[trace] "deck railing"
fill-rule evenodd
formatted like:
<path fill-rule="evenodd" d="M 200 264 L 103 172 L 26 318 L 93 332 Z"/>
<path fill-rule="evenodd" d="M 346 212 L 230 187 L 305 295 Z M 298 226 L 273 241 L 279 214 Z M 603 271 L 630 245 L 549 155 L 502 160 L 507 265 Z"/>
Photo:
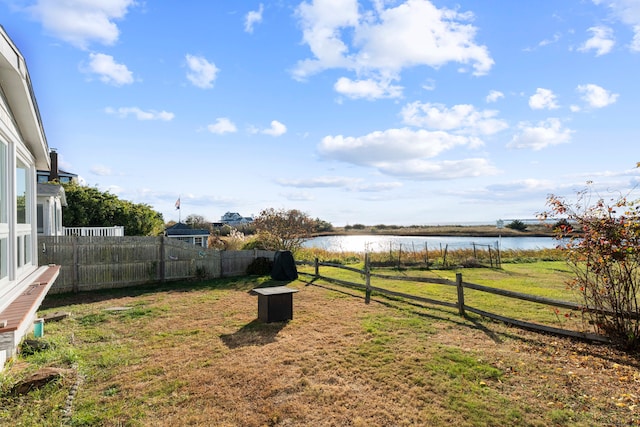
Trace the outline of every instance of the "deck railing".
<path fill-rule="evenodd" d="M 120 237 L 124 236 L 124 226 L 114 226 L 112 227 L 63 227 L 63 235 L 68 236 L 80 236 L 103 237 Z"/>

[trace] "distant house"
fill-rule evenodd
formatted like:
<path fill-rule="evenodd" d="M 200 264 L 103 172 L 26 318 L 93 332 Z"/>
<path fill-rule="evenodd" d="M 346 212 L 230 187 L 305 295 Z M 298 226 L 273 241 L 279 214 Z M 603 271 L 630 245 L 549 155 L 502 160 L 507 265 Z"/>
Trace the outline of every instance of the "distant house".
<path fill-rule="evenodd" d="M 253 217 L 242 217 L 239 213 L 235 212 L 226 212 L 221 218 L 221 223 L 231 226 L 245 225 L 253 222 Z"/>
<path fill-rule="evenodd" d="M 182 223 L 177 223 L 172 226 L 165 229 L 165 235 L 169 238 L 175 239 L 206 248 L 208 244 L 209 230 L 201 229 L 192 229 L 189 225 Z"/>
<path fill-rule="evenodd" d="M 62 223 L 62 208 L 67 206 L 65 191 L 61 184 L 49 183 L 37 183 L 37 234 L 45 236 L 60 236 L 64 235 L 64 231 Z"/>
<path fill-rule="evenodd" d="M 60 236 L 65 234 L 62 224 L 62 208 L 67 206 L 65 191 L 61 184 L 73 182 L 77 182 L 77 175 L 72 173 L 60 170 L 58 166 L 58 153 L 52 148 L 49 153 L 50 161 L 50 166 L 49 170 L 37 169 L 37 231 L 38 235 L 49 236 Z"/>
<path fill-rule="evenodd" d="M 78 175 L 59 169 L 58 162 L 58 155 L 57 150 L 51 149 L 49 154 L 50 158 L 50 170 L 37 170 L 37 182 L 40 183 L 55 182 L 63 184 L 74 182 L 77 183 L 78 181 Z"/>
<path fill-rule="evenodd" d="M 14 356 L 21 341 L 33 328 L 37 310 L 59 273 L 59 266 L 38 266 L 37 215 L 37 181 L 36 170 L 50 170 L 49 150 L 31 82 L 23 56 L 11 40 L 1 25 L 0 28 L 0 370 L 7 360 Z"/>

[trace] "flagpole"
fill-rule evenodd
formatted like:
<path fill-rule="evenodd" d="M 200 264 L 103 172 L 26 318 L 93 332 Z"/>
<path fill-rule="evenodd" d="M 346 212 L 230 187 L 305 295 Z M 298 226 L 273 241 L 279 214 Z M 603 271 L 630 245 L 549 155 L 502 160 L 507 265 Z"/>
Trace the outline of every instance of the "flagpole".
<path fill-rule="evenodd" d="M 181 197 L 180 194 L 175 204 L 176 209 L 179 211 L 179 219 L 178 223 L 181 223 Z"/>

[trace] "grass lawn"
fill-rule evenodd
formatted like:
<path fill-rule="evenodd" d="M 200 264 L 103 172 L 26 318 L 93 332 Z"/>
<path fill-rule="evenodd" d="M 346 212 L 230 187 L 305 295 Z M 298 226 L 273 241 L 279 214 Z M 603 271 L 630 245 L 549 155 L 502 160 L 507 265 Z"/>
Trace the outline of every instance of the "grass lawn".
<path fill-rule="evenodd" d="M 640 374 L 637 355 L 627 355 L 612 348 L 528 332 L 474 317 L 460 318 L 454 309 L 418 306 L 374 295 L 371 304 L 364 304 L 363 293 L 320 282 L 309 285 L 299 280 L 288 284 L 300 290 L 294 296 L 294 319 L 286 323 L 261 324 L 257 319 L 257 297 L 247 291 L 270 282 L 264 278 L 253 277 L 47 297 L 41 314 L 59 311 L 72 312 L 72 317 L 45 325 L 44 339 L 51 348 L 13 361 L 0 376 L 0 425 L 75 426 L 269 426 L 460 426 L 639 425 Z M 62 379 L 25 395 L 11 394 L 12 385 L 43 365 L 70 369 Z M 523 272 L 515 270 L 466 272 L 472 282 L 483 284 L 481 274 L 495 275 L 486 281 L 513 280 L 511 287 L 521 283 Z M 553 293 L 537 282 L 525 286 L 533 292 Z"/>

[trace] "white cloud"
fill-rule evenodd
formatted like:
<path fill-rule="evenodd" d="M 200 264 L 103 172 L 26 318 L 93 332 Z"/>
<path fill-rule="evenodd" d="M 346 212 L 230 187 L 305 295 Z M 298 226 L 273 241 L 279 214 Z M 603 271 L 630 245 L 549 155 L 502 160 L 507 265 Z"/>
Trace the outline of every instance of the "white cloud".
<path fill-rule="evenodd" d="M 635 52 L 640 52 L 640 25 L 637 25 L 633 27 L 634 35 L 630 47 L 631 50 Z"/>
<path fill-rule="evenodd" d="M 231 120 L 227 118 L 217 118 L 215 123 L 207 126 L 207 129 L 212 133 L 221 135 L 227 133 L 233 133 L 237 132 L 237 128 L 235 124 Z"/>
<path fill-rule="evenodd" d="M 102 176 L 111 176 L 113 175 L 112 171 L 109 167 L 101 165 L 93 165 L 95 166 L 91 167 L 90 172 L 95 175 Z"/>
<path fill-rule="evenodd" d="M 382 182 L 376 183 L 366 182 L 365 184 L 361 178 L 357 178 L 333 176 L 324 176 L 308 179 L 287 180 L 283 179 L 278 180 L 278 183 L 284 186 L 303 188 L 342 188 L 349 191 L 360 192 L 379 192 L 388 191 L 402 186 L 401 182 Z"/>
<path fill-rule="evenodd" d="M 402 96 L 402 87 L 391 85 L 387 82 L 379 81 L 371 79 L 361 80 L 357 80 L 355 81 L 345 77 L 341 77 L 334 85 L 334 89 L 339 93 L 353 99 L 363 98 L 371 100 L 382 98 L 396 98 Z"/>
<path fill-rule="evenodd" d="M 492 175 L 494 175 L 498 172 L 496 168 L 489 163 L 488 160 L 480 158 L 440 161 L 439 162 L 416 159 L 395 163 L 383 163 L 378 166 L 381 172 L 390 175 L 417 180 L 445 180 Z"/>
<path fill-rule="evenodd" d="M 173 113 L 165 111 L 159 111 L 151 110 L 145 111 L 137 107 L 122 107 L 115 109 L 109 107 L 105 109 L 105 112 L 109 114 L 116 115 L 121 118 L 125 118 L 130 115 L 132 115 L 138 120 L 144 121 L 149 120 L 154 120 L 169 121 L 173 120 L 175 116 Z"/>
<path fill-rule="evenodd" d="M 384 174 L 412 177 L 419 179 L 446 179 L 461 176 L 477 176 L 468 168 L 464 166 L 470 163 L 463 161 L 454 161 L 447 163 L 426 160 L 458 147 L 473 146 L 477 142 L 472 138 L 440 131 L 414 130 L 404 128 L 374 132 L 360 137 L 346 137 L 341 135 L 324 137 L 318 147 L 318 151 L 322 157 L 366 167 L 372 167 Z M 487 172 L 491 169 L 487 166 L 478 168 L 477 173 L 482 174 Z M 444 169 L 443 164 L 450 164 L 453 169 Z M 477 161 L 476 165 L 481 166 Z"/>
<path fill-rule="evenodd" d="M 338 188 L 350 186 L 354 184 L 354 178 L 330 176 L 323 176 L 310 179 L 298 179 L 294 180 L 280 179 L 276 182 L 284 186 L 303 188 Z"/>
<path fill-rule="evenodd" d="M 510 182 L 508 183 L 502 183 L 490 185 L 485 188 L 497 196 L 505 195 L 516 192 L 520 193 L 523 192 L 527 193 L 534 192 L 541 192 L 548 193 L 553 191 L 558 188 L 558 183 L 552 180 L 538 179 L 533 179 L 529 178 Z"/>
<path fill-rule="evenodd" d="M 292 73 L 296 79 L 302 79 L 326 69 L 341 68 L 352 70 L 362 77 L 384 80 L 397 79 L 402 69 L 417 66 L 441 67 L 449 63 L 458 63 L 471 68 L 474 75 L 486 74 L 494 63 L 486 47 L 475 42 L 476 28 L 468 22 L 474 17 L 471 13 L 464 13 L 444 8 L 438 9 L 429 0 L 408 0 L 396 6 L 384 7 L 391 2 L 376 1 L 374 10 L 362 10 L 357 0 L 311 0 L 302 2 L 297 9 L 297 14 L 303 33 L 303 40 L 310 48 L 313 58 L 299 61 Z"/>
<path fill-rule="evenodd" d="M 486 102 L 489 103 L 497 102 L 499 99 L 504 98 L 504 94 L 502 92 L 495 90 L 491 90 L 487 96 L 486 98 Z"/>
<path fill-rule="evenodd" d="M 480 111 L 476 110 L 474 106 L 466 104 L 455 105 L 449 108 L 441 104 L 429 103 L 422 103 L 417 101 L 406 105 L 402 110 L 401 114 L 404 123 L 409 125 L 439 130 L 452 131 L 457 131 L 458 133 L 474 135 L 491 135 L 507 128 L 508 126 L 506 122 L 496 118 L 498 112 L 494 110 L 486 110 Z"/>
<path fill-rule="evenodd" d="M 587 52 L 591 50 L 596 50 L 596 56 L 600 56 L 610 52 L 615 44 L 615 40 L 613 36 L 613 31 L 611 28 L 603 26 L 596 26 L 588 29 L 588 31 L 592 33 L 592 37 L 577 49 L 583 52 Z"/>
<path fill-rule="evenodd" d="M 280 136 L 286 133 L 287 129 L 285 125 L 280 122 L 274 119 L 271 123 L 271 127 L 262 131 L 262 133 L 273 136 Z"/>
<path fill-rule="evenodd" d="M 427 79 L 422 85 L 421 87 L 425 90 L 430 91 L 432 91 L 436 89 L 436 83 L 434 79 Z"/>
<path fill-rule="evenodd" d="M 348 53 L 348 47 L 341 39 L 341 29 L 354 28 L 358 25 L 358 0 L 311 0 L 311 3 L 303 2 L 298 6 L 296 13 L 303 31 L 303 40 L 308 46 L 316 59 L 302 61 L 298 63 L 294 72 L 295 77 L 302 79 L 310 75 L 328 68 L 348 67 L 351 61 L 347 59 Z"/>
<path fill-rule="evenodd" d="M 528 122 L 521 122 L 518 127 L 520 132 L 514 136 L 506 147 L 520 149 L 531 149 L 536 151 L 550 146 L 569 142 L 574 131 L 563 127 L 561 121 L 556 118 L 550 118 L 533 125 Z"/>
<path fill-rule="evenodd" d="M 185 57 L 189 71 L 187 73 L 187 77 L 190 82 L 197 87 L 205 89 L 212 88 L 218 72 L 219 70 L 214 63 L 209 62 L 205 57 L 188 54 Z"/>
<path fill-rule="evenodd" d="M 603 108 L 616 102 L 619 94 L 614 94 L 599 86 L 594 84 L 588 84 L 584 85 L 579 85 L 576 90 L 583 94 L 582 98 L 591 108 Z"/>
<path fill-rule="evenodd" d="M 299 202 L 311 201 L 315 200 L 315 198 L 312 194 L 305 192 L 297 192 L 293 193 L 280 193 L 280 195 L 290 201 Z"/>
<path fill-rule="evenodd" d="M 384 192 L 392 190 L 403 186 L 402 182 L 387 182 L 373 183 L 367 182 L 369 183 L 359 183 L 349 189 L 352 191 L 373 193 L 374 192 Z"/>
<path fill-rule="evenodd" d="M 536 93 L 529 98 L 529 104 L 530 108 L 535 109 L 548 109 L 550 110 L 559 108 L 556 101 L 556 95 L 551 90 L 542 88 L 537 88 Z"/>
<path fill-rule="evenodd" d="M 253 33 L 254 25 L 258 23 L 262 22 L 262 16 L 264 8 L 262 2 L 257 11 L 249 11 L 245 17 L 245 24 L 244 28 L 245 32 L 249 33 Z"/>
<path fill-rule="evenodd" d="M 560 40 L 561 36 L 561 34 L 557 33 L 555 33 L 552 39 L 545 39 L 541 41 L 538 45 L 540 47 L 542 47 L 556 43 Z"/>
<path fill-rule="evenodd" d="M 82 0 L 39 0 L 27 8 L 32 17 L 41 22 L 46 31 L 59 38 L 79 48 L 84 49 L 93 41 L 106 45 L 112 45 L 118 40 L 119 30 L 114 21 L 123 18 L 127 13 L 129 8 L 136 4 L 135 0 L 96 0 L 92 1 Z"/>
<path fill-rule="evenodd" d="M 640 52 L 640 3 L 636 0 L 608 0 L 605 2 L 601 0 L 593 0 L 594 3 L 598 5 L 604 3 L 611 11 L 614 17 L 623 23 L 631 27 L 632 31 L 634 32 L 634 36 L 629 46 L 630 50 L 636 52 Z"/>
<path fill-rule="evenodd" d="M 116 86 L 121 86 L 126 84 L 130 84 L 134 82 L 133 73 L 125 66 L 127 65 L 117 63 L 112 56 L 99 53 L 91 53 L 89 56 L 90 61 L 88 66 L 83 71 L 97 74 L 102 82 Z"/>

